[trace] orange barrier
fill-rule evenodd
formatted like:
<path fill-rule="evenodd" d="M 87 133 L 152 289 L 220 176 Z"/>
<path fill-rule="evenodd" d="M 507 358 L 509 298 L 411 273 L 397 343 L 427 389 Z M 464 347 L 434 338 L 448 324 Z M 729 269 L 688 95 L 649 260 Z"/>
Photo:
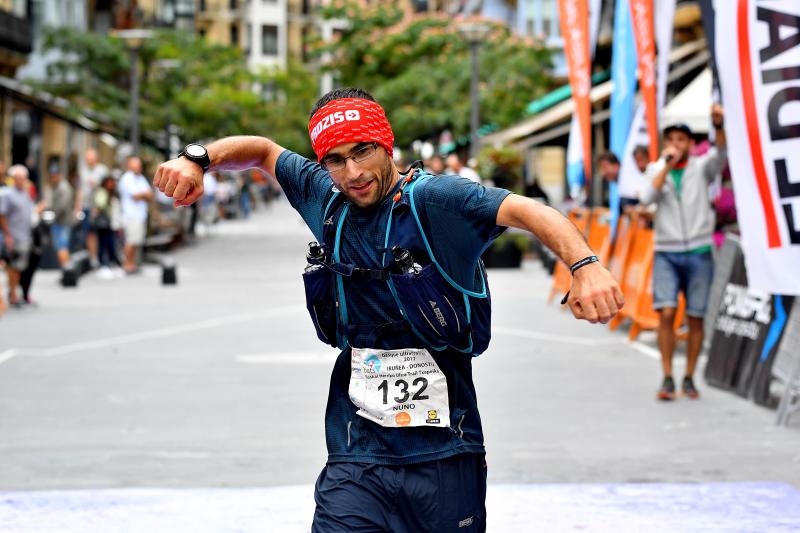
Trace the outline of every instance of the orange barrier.
<path fill-rule="evenodd" d="M 659 315 L 652 307 L 652 269 L 654 253 L 653 246 L 653 230 L 647 227 L 647 220 L 634 214 L 621 217 L 614 252 L 608 268 L 620 284 L 626 303 L 622 310 L 609 322 L 609 328 L 615 331 L 626 317 L 632 320 L 629 339 L 634 341 L 642 330 L 657 329 L 659 321 Z M 676 331 L 682 325 L 685 309 L 684 295 L 680 295 L 676 314 L 675 327 Z"/>
<path fill-rule="evenodd" d="M 611 246 L 610 210 L 606 208 L 593 208 L 591 212 L 587 242 L 590 247 L 603 265 L 607 264 L 609 258 Z"/>
<path fill-rule="evenodd" d="M 551 303 L 556 295 L 564 295 L 569 291 L 571 284 L 571 275 L 568 267 L 560 260 L 558 260 L 553 271 L 553 284 L 547 302 Z M 583 208 L 575 208 L 568 213 L 567 217 L 577 228 L 582 234 L 586 235 L 588 226 L 590 219 L 590 210 Z"/>
<path fill-rule="evenodd" d="M 624 319 L 633 317 L 643 289 L 642 282 L 647 274 L 648 268 L 648 262 L 652 262 L 653 250 L 653 230 L 647 227 L 637 218 L 631 225 L 631 231 L 629 248 L 622 272 L 618 279 L 626 304 L 614 318 L 608 323 L 611 330 L 617 329 Z"/>
<path fill-rule="evenodd" d="M 621 282 L 632 246 L 635 233 L 639 219 L 637 213 L 631 213 L 633 214 L 620 216 L 618 223 L 615 241 L 608 262 L 607 268 L 615 279 L 619 282 Z"/>

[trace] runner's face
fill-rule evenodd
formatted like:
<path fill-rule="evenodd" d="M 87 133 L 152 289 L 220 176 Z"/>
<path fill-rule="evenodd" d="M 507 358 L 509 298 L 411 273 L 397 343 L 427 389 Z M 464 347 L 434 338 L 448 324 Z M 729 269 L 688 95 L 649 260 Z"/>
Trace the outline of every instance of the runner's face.
<path fill-rule="evenodd" d="M 330 150 L 326 155 L 323 162 L 333 159 L 346 158 L 344 167 L 338 170 L 329 171 L 332 179 L 340 191 L 355 205 L 362 208 L 369 207 L 376 204 L 389 193 L 399 176 L 391 160 L 383 147 L 379 146 L 374 150 L 374 154 L 360 162 L 356 162 L 353 157 L 354 153 L 358 159 L 360 150 L 370 151 L 372 143 L 362 142 L 357 143 L 353 142 L 339 145 Z"/>

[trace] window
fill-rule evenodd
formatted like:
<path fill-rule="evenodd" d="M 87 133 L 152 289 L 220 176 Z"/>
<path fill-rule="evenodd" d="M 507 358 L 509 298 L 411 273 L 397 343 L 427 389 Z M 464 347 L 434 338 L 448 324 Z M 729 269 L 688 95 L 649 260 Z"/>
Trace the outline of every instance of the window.
<path fill-rule="evenodd" d="M 278 56 L 278 27 L 274 25 L 262 25 L 262 55 L 267 56 Z"/>
<path fill-rule="evenodd" d="M 544 0 L 542 4 L 542 32 L 547 38 L 560 36 L 560 31 L 557 5 L 554 0 Z"/>
<path fill-rule="evenodd" d="M 245 55 L 250 55 L 252 47 L 252 24 L 247 23 L 245 27 L 245 45 L 244 49 Z"/>
<path fill-rule="evenodd" d="M 232 45 L 238 47 L 239 45 L 239 31 L 238 24 L 233 23 L 230 27 L 230 41 Z"/>

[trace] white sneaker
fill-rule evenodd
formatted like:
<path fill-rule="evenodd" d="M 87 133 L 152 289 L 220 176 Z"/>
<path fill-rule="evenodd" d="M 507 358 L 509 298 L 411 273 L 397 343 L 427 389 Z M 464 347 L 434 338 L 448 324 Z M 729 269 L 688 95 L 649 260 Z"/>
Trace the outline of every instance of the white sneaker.
<path fill-rule="evenodd" d="M 110 268 L 106 266 L 101 266 L 97 271 L 97 276 L 99 279 L 108 280 L 114 279 L 116 277 Z"/>

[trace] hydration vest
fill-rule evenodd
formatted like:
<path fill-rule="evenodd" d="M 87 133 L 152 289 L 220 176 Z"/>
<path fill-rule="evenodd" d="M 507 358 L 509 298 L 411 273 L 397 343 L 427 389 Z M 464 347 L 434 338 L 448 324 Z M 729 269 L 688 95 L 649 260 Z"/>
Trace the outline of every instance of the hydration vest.
<path fill-rule="evenodd" d="M 480 291 L 470 291 L 456 282 L 437 260 L 422 226 L 415 204 L 414 189 L 421 181 L 437 178 L 427 173 L 412 170 L 395 195 L 388 218 L 380 269 L 362 268 L 357 265 L 342 262 L 340 257 L 342 228 L 351 205 L 340 192 L 336 191 L 325 208 L 323 238 L 324 258 L 308 260 L 318 268 L 307 269 L 303 275 L 307 307 L 319 339 L 325 343 L 343 350 L 351 345 L 349 340 L 359 331 L 368 330 L 368 342 L 373 343 L 383 336 L 410 330 L 428 348 L 438 351 L 450 348 L 476 356 L 486 350 L 490 341 L 491 301 L 485 268 L 482 261 L 478 260 L 475 273 L 480 282 Z M 348 321 L 348 305 L 343 282 L 344 278 L 382 281 L 387 284 L 402 318 L 398 321 L 354 326 Z M 395 245 L 409 251 L 420 268 L 410 272 L 402 272 L 395 262 L 391 250 Z"/>

